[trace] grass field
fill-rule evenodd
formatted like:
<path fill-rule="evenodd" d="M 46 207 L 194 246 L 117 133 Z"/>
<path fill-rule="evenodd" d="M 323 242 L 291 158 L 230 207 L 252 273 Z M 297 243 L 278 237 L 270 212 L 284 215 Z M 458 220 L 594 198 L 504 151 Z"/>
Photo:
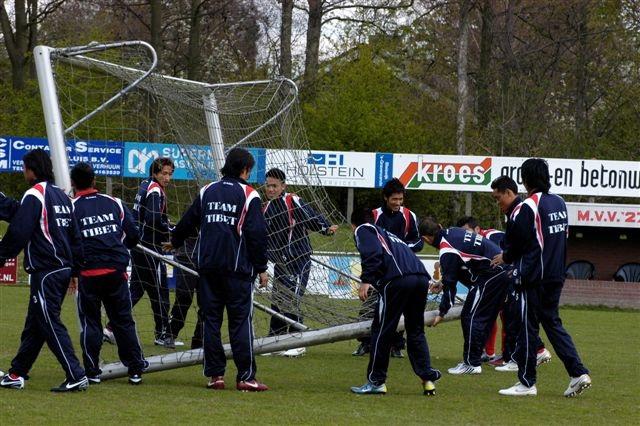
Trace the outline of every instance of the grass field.
<path fill-rule="evenodd" d="M 480 376 L 453 377 L 446 374 L 438 384 L 436 398 L 422 397 L 418 379 L 413 375 L 407 359 L 391 361 L 387 396 L 357 396 L 349 393 L 349 386 L 363 384 L 367 360 L 349 356 L 356 343 L 352 341 L 309 348 L 307 356 L 297 359 L 258 357 L 258 377 L 273 389 L 263 394 L 240 393 L 234 390 L 212 391 L 205 389 L 200 367 L 191 367 L 145 375 L 143 385 L 136 387 L 128 385 L 125 379 L 104 382 L 83 393 L 64 395 L 50 393 L 49 388 L 63 380 L 63 372 L 47 348 L 43 350 L 23 391 L 0 390 L 1 424 L 22 424 L 99 423 L 103 424 L 176 423 L 186 424 L 258 422 L 264 424 L 566 424 L 628 424 L 637 422 L 640 390 L 640 313 L 631 311 L 564 309 L 562 315 L 566 326 L 573 336 L 585 363 L 591 370 L 594 386 L 579 398 L 568 399 L 561 396 L 569 380 L 557 357 L 539 369 L 538 397 L 515 400 L 499 396 L 496 390 L 516 383 L 515 373 L 498 373 L 487 367 Z M 0 287 L 0 369 L 7 370 L 17 348 L 25 314 L 28 288 Z M 458 321 L 427 330 L 434 367 L 444 370 L 456 364 L 461 356 L 461 333 Z M 64 316 L 78 350 L 77 325 L 71 298 L 65 303 Z M 234 385 L 235 369 L 231 361 L 226 376 L 227 383 Z M 139 306 L 149 306 L 145 299 Z M 149 326 L 140 323 L 141 330 Z"/>

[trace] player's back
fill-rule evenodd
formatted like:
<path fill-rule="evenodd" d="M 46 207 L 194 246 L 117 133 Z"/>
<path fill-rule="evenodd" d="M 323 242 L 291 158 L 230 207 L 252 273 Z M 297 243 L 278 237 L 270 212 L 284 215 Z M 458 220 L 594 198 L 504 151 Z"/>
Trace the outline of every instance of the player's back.
<path fill-rule="evenodd" d="M 488 239 L 479 234 L 473 232 L 462 228 L 452 227 L 443 231 L 439 246 L 441 263 L 446 264 L 447 262 L 444 258 L 450 256 L 459 259 L 469 271 L 476 275 L 485 273 L 491 270 L 490 263 L 494 256 L 502 252 L 500 247 Z"/>
<path fill-rule="evenodd" d="M 221 180 L 210 184 L 202 188 L 200 192 L 201 211 L 200 224 L 200 238 L 198 244 L 198 269 L 237 273 L 245 275 L 254 275 L 253 266 L 249 259 L 251 256 L 250 249 L 245 242 L 246 221 L 251 203 L 256 202 L 257 211 L 264 222 L 260 210 L 260 198 L 257 192 L 243 181 L 229 177 L 225 177 Z"/>
<path fill-rule="evenodd" d="M 24 215 L 17 215 L 12 222 L 19 226 L 21 220 L 32 220 L 37 217 L 41 220 L 35 228 L 25 250 L 24 264 L 26 272 L 44 271 L 64 267 L 70 267 L 73 263 L 72 245 L 74 244 L 74 234 L 76 230 L 73 221 L 72 211 L 73 207 L 69 198 L 60 188 L 48 182 L 39 182 L 27 191 L 23 197 L 22 202 L 28 209 Z"/>
<path fill-rule="evenodd" d="M 124 272 L 129 262 L 129 253 L 127 246 L 131 248 L 139 241 L 138 229 L 132 221 L 131 213 L 126 209 L 121 200 L 99 193 L 95 189 L 85 192 L 73 200 L 74 212 L 82 237 L 84 256 L 84 264 L 91 268 L 102 268 L 113 267 Z"/>

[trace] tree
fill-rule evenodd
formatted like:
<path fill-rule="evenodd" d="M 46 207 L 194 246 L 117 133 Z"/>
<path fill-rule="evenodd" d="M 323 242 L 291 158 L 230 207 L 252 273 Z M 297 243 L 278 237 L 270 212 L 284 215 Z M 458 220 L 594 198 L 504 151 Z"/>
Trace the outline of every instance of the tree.
<path fill-rule="evenodd" d="M 292 55 L 291 51 L 292 33 L 293 8 L 294 4 L 294 0 L 281 0 L 282 8 L 280 34 L 280 47 L 279 70 L 280 75 L 288 78 L 292 78 Z"/>
<path fill-rule="evenodd" d="M 65 0 L 54 0 L 46 2 L 41 5 L 38 0 L 14 0 L 14 21 L 12 25 L 4 0 L 0 6 L 0 24 L 7 53 L 11 64 L 12 83 L 14 90 L 22 90 L 25 85 L 25 74 L 30 58 L 30 54 L 37 42 L 38 32 L 38 26 L 62 4 Z"/>

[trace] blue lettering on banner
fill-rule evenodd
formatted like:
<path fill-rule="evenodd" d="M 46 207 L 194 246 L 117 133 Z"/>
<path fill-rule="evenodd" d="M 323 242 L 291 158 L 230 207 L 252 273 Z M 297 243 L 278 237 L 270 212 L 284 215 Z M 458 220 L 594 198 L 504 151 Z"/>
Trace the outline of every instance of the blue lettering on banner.
<path fill-rule="evenodd" d="M 383 187 L 386 182 L 393 178 L 393 154 L 389 153 L 376 153 L 375 176 L 375 185 L 377 189 Z"/>
<path fill-rule="evenodd" d="M 309 153 L 308 157 L 307 158 L 307 164 L 317 165 L 321 165 L 325 164 L 326 160 L 326 155 L 322 153 Z"/>
<path fill-rule="evenodd" d="M 119 176 L 122 172 L 122 162 L 123 146 L 122 142 L 106 141 L 96 141 L 70 140 L 65 143 L 69 161 L 69 166 L 72 167 L 79 162 L 83 161 L 91 164 L 97 175 L 110 176 Z M 0 171 L 22 172 L 24 155 L 34 149 L 42 149 L 50 151 L 47 138 L 26 138 L 10 136 L 2 136 L 0 140 Z"/>

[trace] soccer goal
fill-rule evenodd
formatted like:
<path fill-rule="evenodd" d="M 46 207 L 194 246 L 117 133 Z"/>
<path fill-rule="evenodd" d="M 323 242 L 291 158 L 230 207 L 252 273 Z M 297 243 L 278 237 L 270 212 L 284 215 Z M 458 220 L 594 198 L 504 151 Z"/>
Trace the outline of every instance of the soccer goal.
<path fill-rule="evenodd" d="M 156 52 L 142 40 L 64 48 L 37 46 L 34 51 L 50 149 L 57 185 L 70 192 L 69 167 L 80 160 L 92 163 L 98 176 L 98 188 L 131 206 L 141 180 L 148 178 L 150 162 L 159 157 L 170 157 L 177 166 L 172 181 L 165 189 L 170 220 L 175 224 L 204 184 L 217 179 L 226 152 L 234 147 L 245 147 L 254 155 L 256 164 L 249 181 L 267 201 L 263 189 L 266 170 L 276 167 L 287 173 L 288 190 L 301 198 L 312 211 L 342 228 L 335 236 L 309 235 L 314 254 L 307 260 L 294 255 L 278 261 L 281 275 L 293 277 L 301 271 L 300 262 L 308 260 L 309 264 L 301 268 L 308 274 L 308 281 L 293 288 L 281 285 L 272 278 L 268 289 L 256 291 L 254 323 L 257 338 L 254 344 L 256 354 L 355 338 L 368 333 L 371 321 L 360 321 L 361 304 L 357 299 L 359 264 L 352 254 L 354 249 L 349 227 L 328 196 L 318 177 L 300 172 L 308 169 L 309 145 L 303 128 L 296 84 L 285 78 L 258 81 L 208 84 L 165 75 L 158 71 Z M 139 337 L 152 371 L 196 364 L 202 362 L 202 350 L 189 348 L 191 334 L 197 334 L 197 302 L 177 304 L 180 289 L 197 279 L 193 260 L 187 252 L 171 257 L 169 253 L 153 253 L 168 265 L 168 287 L 177 286 L 169 305 L 162 313 L 170 324 L 180 322 L 178 338 L 186 343 L 173 349 L 153 344 L 157 331 L 148 301 L 159 296 L 148 292 L 134 308 Z M 126 369 L 117 360 L 116 349 L 103 345 L 103 378 L 126 376 Z M 296 218 L 290 211 L 272 218 L 286 230 Z M 273 319 L 288 330 L 273 336 Z M 425 317 L 429 322 L 436 313 L 426 311 Z M 459 310 L 454 310 L 446 319 L 456 318 Z M 274 277 L 274 264 L 270 262 L 270 276 Z M 122 163 L 116 163 L 118 152 Z"/>

